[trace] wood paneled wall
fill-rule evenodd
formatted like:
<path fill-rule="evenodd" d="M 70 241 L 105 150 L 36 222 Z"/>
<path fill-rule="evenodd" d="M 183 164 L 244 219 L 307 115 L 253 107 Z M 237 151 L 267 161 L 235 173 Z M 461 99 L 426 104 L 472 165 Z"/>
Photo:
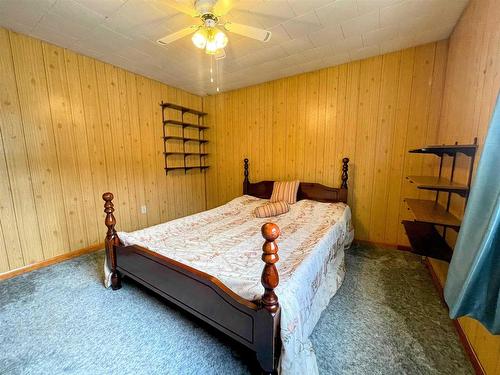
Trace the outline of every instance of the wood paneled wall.
<path fill-rule="evenodd" d="M 438 138 L 439 142 L 448 143 L 457 141 L 461 143 L 471 143 L 474 137 L 478 138 L 480 156 L 500 86 L 500 2 L 496 0 L 472 0 L 455 29 L 450 38 L 444 95 Z M 459 321 L 486 374 L 500 374 L 500 336 L 492 336 L 478 321 L 468 318 L 461 318 Z M 455 175 L 457 181 L 467 183 L 468 158 L 460 157 L 457 162 L 457 171 Z M 444 285 L 448 265 L 438 261 L 431 261 L 432 265 Z M 463 216 L 464 199 L 454 197 L 451 206 L 456 215 Z M 448 236 L 448 241 L 454 244 L 456 236 Z M 448 231 L 453 235 L 454 231 Z"/>
<path fill-rule="evenodd" d="M 40 41 L 0 28 L 0 273 L 28 265 L 101 242 L 105 234 L 102 193 L 110 190 L 116 195 L 115 204 L 119 230 L 134 230 L 205 209 L 205 175 L 199 172 L 172 172 L 165 177 L 160 100 L 169 101 L 202 110 L 202 98 L 110 65 Z M 141 213 L 141 206 L 146 206 L 147 214 Z M 169 117 L 179 115 L 169 110 Z"/>
<path fill-rule="evenodd" d="M 446 64 L 447 42 L 443 41 L 270 82 L 205 98 L 205 109 L 209 112 L 208 121 L 214 127 L 210 130 L 211 166 L 207 179 L 207 198 L 209 208 L 218 205 L 242 194 L 243 160 L 247 156 L 250 160 L 250 180 L 255 181 L 266 179 L 297 179 L 334 186 L 340 186 L 341 159 L 345 156 L 350 157 L 349 190 L 349 202 L 353 211 L 356 238 L 387 244 L 407 244 L 400 221 L 409 214 L 401 198 L 424 195 L 403 178 L 407 175 L 432 173 L 436 165 L 433 159 L 408 157 L 408 149 L 437 141 L 439 119 Z"/>

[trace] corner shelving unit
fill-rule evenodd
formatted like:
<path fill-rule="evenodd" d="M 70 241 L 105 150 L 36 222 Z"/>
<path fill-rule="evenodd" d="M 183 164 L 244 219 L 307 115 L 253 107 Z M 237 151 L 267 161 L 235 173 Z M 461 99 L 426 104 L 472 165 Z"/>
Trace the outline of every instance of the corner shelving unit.
<path fill-rule="evenodd" d="M 162 111 L 163 133 L 164 147 L 165 169 L 166 173 L 175 170 L 183 170 L 186 174 L 188 170 L 197 169 L 203 171 L 209 168 L 205 163 L 205 158 L 208 154 L 205 150 L 205 146 L 208 142 L 204 136 L 204 131 L 209 128 L 201 122 L 203 118 L 207 113 L 172 103 L 167 103 L 161 102 Z M 167 108 L 181 112 L 181 120 L 167 119 L 165 111 Z M 169 156 L 183 156 L 183 165 L 179 166 L 175 166 L 169 165 Z M 182 151 L 177 151 L 169 150 L 169 141 L 182 141 Z M 181 135 L 171 135 L 167 134 L 167 126 L 181 127 L 182 131 Z M 188 165 L 186 159 L 190 156 L 199 156 L 199 165 Z M 198 143 L 198 148 L 197 153 L 186 149 L 186 143 L 193 142 Z M 185 130 L 187 128 L 198 129 L 198 137 L 186 135 Z M 186 121 L 185 116 L 187 114 L 195 115 L 197 119 L 196 123 Z"/>
<path fill-rule="evenodd" d="M 409 151 L 410 153 L 431 154 L 440 157 L 439 176 L 410 176 L 406 178 L 420 189 L 435 191 L 436 195 L 435 200 L 411 199 L 405 199 L 406 204 L 414 216 L 414 220 L 403 220 L 402 222 L 414 253 L 449 262 L 453 253 L 452 248 L 444 241 L 447 228 L 459 231 L 461 220 L 449 212 L 451 198 L 451 194 L 457 194 L 467 200 L 470 188 L 473 171 L 474 160 L 477 149 L 477 138 L 473 144 L 463 145 L 439 145 L 427 146 Z M 467 184 L 461 184 L 453 181 L 456 163 L 457 153 L 462 153 L 470 158 Z M 450 177 L 446 178 L 442 176 L 443 160 L 445 156 L 452 157 Z M 440 193 L 447 193 L 446 208 L 438 203 Z M 439 233 L 435 226 L 443 227 L 443 234 Z"/>

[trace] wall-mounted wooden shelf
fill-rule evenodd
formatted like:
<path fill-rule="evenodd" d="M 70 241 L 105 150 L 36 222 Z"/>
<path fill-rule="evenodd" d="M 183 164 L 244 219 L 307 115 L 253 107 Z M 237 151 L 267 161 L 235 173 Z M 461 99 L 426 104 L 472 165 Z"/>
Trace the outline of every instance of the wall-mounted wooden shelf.
<path fill-rule="evenodd" d="M 477 144 L 470 144 L 468 145 L 434 145 L 426 146 L 422 148 L 410 150 L 409 153 L 419 153 L 434 154 L 438 156 L 446 155 L 451 156 L 455 155 L 458 153 L 462 153 L 468 156 L 474 155 L 477 149 Z"/>
<path fill-rule="evenodd" d="M 208 127 L 203 125 L 194 124 L 181 121 L 173 120 L 165 120 L 164 123 L 164 125 L 176 125 L 184 127 L 188 127 L 202 129 L 208 129 Z"/>
<path fill-rule="evenodd" d="M 475 154 L 477 150 L 477 138 L 473 144 L 463 145 L 433 145 L 411 150 L 410 153 L 433 154 L 440 158 L 439 172 L 437 176 L 410 176 L 406 178 L 420 189 L 436 191 L 436 200 L 427 200 L 406 198 L 405 202 L 413 215 L 414 221 L 406 220 L 402 222 L 411 245 L 413 252 L 421 255 L 443 260 L 450 262 L 453 251 L 446 242 L 446 228 L 460 229 L 461 220 L 449 212 L 451 198 L 451 194 L 456 194 L 467 199 L 470 190 Z M 460 184 L 453 180 L 458 152 L 470 157 L 469 175 L 467 184 Z M 444 155 L 452 158 L 450 177 L 446 178 L 442 176 Z M 440 193 L 448 193 L 446 207 L 438 203 Z M 442 235 L 434 226 L 442 227 Z"/>
<path fill-rule="evenodd" d="M 168 108 L 187 113 L 193 114 L 199 116 L 205 116 L 208 114 L 207 113 L 193 109 L 175 104 L 173 103 L 166 103 L 162 102 L 160 105 L 164 108 Z"/>
<path fill-rule="evenodd" d="M 207 156 L 208 154 L 208 153 L 190 152 L 164 152 L 165 155 L 182 155 L 189 156 L 196 155 Z"/>
<path fill-rule="evenodd" d="M 195 138 L 188 138 L 180 136 L 163 136 L 164 140 L 181 140 L 185 142 L 193 141 L 194 142 L 206 143 L 209 141 L 207 140 Z"/>
<path fill-rule="evenodd" d="M 187 171 L 193 169 L 197 169 L 204 170 L 209 168 L 209 166 L 179 166 L 175 167 L 165 167 L 165 169 L 168 173 L 169 170 L 182 170 Z"/>
<path fill-rule="evenodd" d="M 418 222 L 404 220 L 402 223 L 404 227 L 412 248 L 412 252 L 413 252 L 419 255 L 431 257 L 449 262 L 451 259 L 453 252 L 451 248 L 435 228 L 433 224 Z"/>
<path fill-rule="evenodd" d="M 426 200 L 405 198 L 405 201 L 408 206 L 414 215 L 415 221 L 446 226 L 456 229 L 460 228 L 461 221 L 442 206 L 433 200 Z"/>
<path fill-rule="evenodd" d="M 204 172 L 209 166 L 205 165 L 205 157 L 209 155 L 205 150 L 205 146 L 208 142 L 204 136 L 204 130 L 209 128 L 202 123 L 202 119 L 207 113 L 171 103 L 165 103 L 160 103 L 162 110 L 163 134 L 164 146 L 165 172 L 177 170 L 184 170 L 185 174 L 188 170 L 197 169 Z M 165 112 L 166 108 L 181 112 L 181 120 L 166 119 Z M 169 140 L 177 140 L 182 141 L 182 151 L 174 150 L 168 150 L 167 145 Z M 183 166 L 169 166 L 169 156 L 183 156 Z M 182 129 L 182 135 L 168 135 L 166 130 L 168 126 L 180 126 Z M 199 157 L 199 165 L 195 166 L 186 165 L 188 156 L 195 156 Z M 186 148 L 186 142 L 198 142 L 198 150 L 195 152 L 191 151 L 193 147 Z M 189 114 L 197 116 L 197 124 L 185 120 L 185 114 Z M 198 130 L 198 136 L 194 138 L 193 134 L 186 135 L 185 128 L 192 128 Z M 171 148 L 174 144 L 170 143 Z M 192 158 L 188 159 L 192 162 Z M 191 144 L 189 146 L 195 146 Z"/>
<path fill-rule="evenodd" d="M 469 191 L 469 187 L 467 185 L 456 183 L 447 178 L 436 176 L 408 176 L 407 179 L 411 182 L 416 184 L 419 189 L 431 190 L 438 191 L 451 192 L 456 193 L 463 196 L 467 195 Z"/>

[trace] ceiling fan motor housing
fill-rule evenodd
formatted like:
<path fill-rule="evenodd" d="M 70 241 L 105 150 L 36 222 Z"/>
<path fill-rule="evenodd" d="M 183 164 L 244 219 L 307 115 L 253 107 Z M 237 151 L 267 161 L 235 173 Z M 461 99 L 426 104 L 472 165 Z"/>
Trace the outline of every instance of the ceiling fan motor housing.
<path fill-rule="evenodd" d="M 215 17 L 212 13 L 217 0 L 196 0 L 194 4 L 194 6 L 198 13 L 202 15 L 211 14 Z"/>
<path fill-rule="evenodd" d="M 216 26 L 218 22 L 218 18 L 212 13 L 206 13 L 201 16 L 201 19 L 206 27 L 214 27 Z"/>

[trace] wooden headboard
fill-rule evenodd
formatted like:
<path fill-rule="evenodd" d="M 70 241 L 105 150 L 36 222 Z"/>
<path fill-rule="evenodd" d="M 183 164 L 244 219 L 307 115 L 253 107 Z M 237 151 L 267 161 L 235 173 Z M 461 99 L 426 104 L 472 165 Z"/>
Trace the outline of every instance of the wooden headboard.
<path fill-rule="evenodd" d="M 349 158 L 343 158 L 342 163 L 342 182 L 340 188 L 332 188 L 318 183 L 300 182 L 297 196 L 297 200 L 308 199 L 317 201 L 330 203 L 341 202 L 347 203 L 347 194 L 348 166 Z M 269 199 L 272 193 L 274 181 L 264 181 L 253 183 L 249 182 L 249 160 L 244 158 L 244 171 L 243 194 L 249 195 L 264 199 Z"/>

